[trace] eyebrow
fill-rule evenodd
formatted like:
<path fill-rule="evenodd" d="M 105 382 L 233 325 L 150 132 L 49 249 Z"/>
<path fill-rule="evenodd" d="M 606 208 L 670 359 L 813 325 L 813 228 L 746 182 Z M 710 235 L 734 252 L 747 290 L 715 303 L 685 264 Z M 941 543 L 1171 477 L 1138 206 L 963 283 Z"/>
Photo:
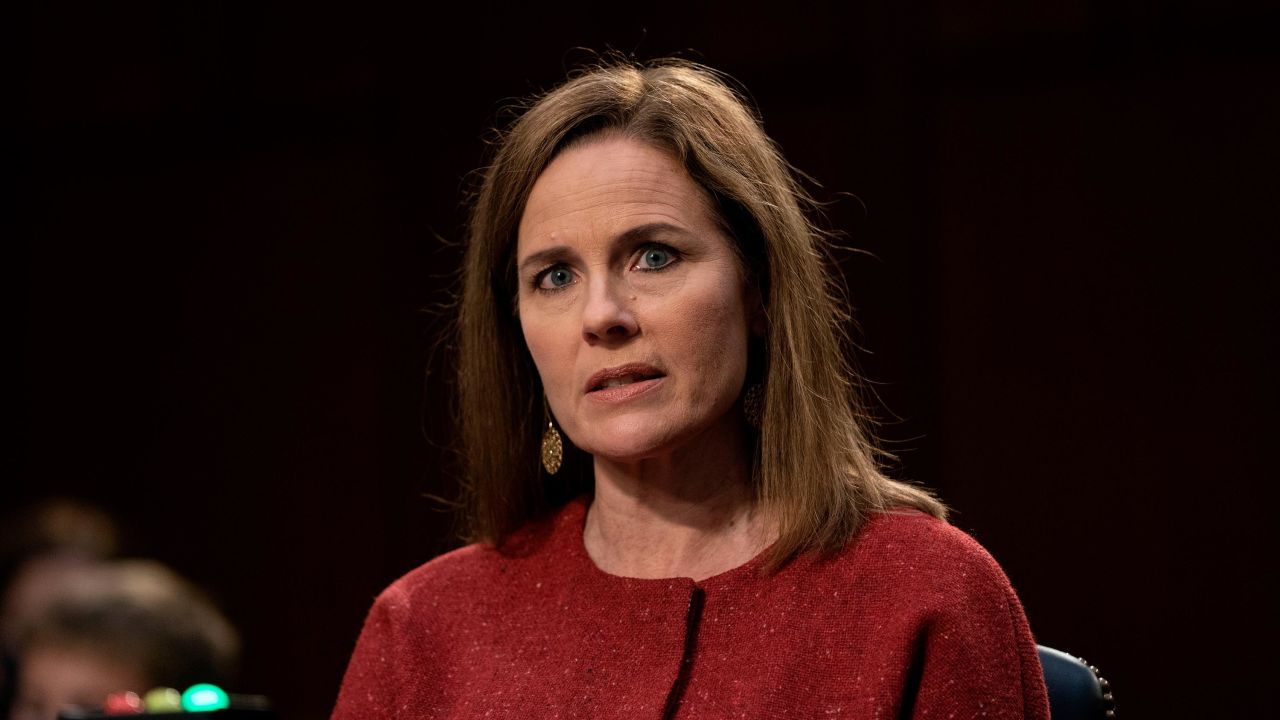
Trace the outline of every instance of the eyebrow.
<path fill-rule="evenodd" d="M 639 225 L 629 229 L 614 237 L 611 242 L 613 246 L 634 244 L 664 234 L 673 234 L 687 237 L 691 236 L 691 232 L 684 228 L 667 222 L 654 222 Z M 573 254 L 569 247 L 561 245 L 544 249 L 531 254 L 520 263 L 519 267 L 522 274 L 527 273 L 535 267 L 542 267 L 563 261 Z"/>

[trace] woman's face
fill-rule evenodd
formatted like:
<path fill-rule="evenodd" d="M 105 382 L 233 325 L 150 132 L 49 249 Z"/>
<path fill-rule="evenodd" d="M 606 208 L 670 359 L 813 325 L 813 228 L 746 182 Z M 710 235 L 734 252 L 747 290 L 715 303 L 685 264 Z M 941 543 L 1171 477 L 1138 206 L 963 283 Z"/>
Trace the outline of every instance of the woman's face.
<path fill-rule="evenodd" d="M 555 158 L 535 183 L 519 226 L 517 250 L 519 316 L 525 338 L 556 420 L 576 446 L 594 455 L 625 462 L 651 458 L 677 448 L 714 427 L 740 432 L 741 419 L 732 410 L 743 388 L 751 327 L 763 323 L 756 295 L 747 291 L 739 259 L 715 218 L 708 197 L 671 155 L 648 145 L 617 136 L 603 136 L 572 147 Z"/>

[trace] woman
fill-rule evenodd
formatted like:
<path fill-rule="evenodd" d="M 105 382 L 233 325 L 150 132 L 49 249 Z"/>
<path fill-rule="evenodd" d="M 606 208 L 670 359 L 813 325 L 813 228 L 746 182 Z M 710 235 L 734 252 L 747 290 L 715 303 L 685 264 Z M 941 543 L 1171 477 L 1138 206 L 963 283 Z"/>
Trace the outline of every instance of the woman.
<path fill-rule="evenodd" d="M 500 141 L 472 209 L 459 323 L 461 423 L 467 466 L 467 514 L 475 544 L 436 559 L 394 583 L 375 601 L 345 677 L 334 718 L 429 717 L 1048 717 L 1047 703 L 1034 643 L 1016 596 L 999 567 L 975 541 L 944 523 L 944 507 L 926 491 L 883 476 L 856 400 L 843 345 L 845 316 L 823 260 L 823 237 L 804 217 L 810 201 L 750 110 L 713 70 L 668 60 L 648 66 L 621 64 L 589 69 L 531 104 Z"/>

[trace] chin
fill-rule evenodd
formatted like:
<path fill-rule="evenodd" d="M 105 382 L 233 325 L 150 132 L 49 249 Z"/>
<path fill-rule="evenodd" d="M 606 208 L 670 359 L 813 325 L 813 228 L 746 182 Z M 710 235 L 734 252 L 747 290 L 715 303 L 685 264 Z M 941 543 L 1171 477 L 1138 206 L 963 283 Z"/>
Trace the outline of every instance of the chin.
<path fill-rule="evenodd" d="M 570 440 L 578 448 L 592 455 L 618 462 L 630 462 L 643 460 L 658 456 L 673 449 L 697 433 L 690 431 L 683 432 L 670 424 L 634 416 L 616 418 L 592 424 L 589 430 L 570 435 Z"/>

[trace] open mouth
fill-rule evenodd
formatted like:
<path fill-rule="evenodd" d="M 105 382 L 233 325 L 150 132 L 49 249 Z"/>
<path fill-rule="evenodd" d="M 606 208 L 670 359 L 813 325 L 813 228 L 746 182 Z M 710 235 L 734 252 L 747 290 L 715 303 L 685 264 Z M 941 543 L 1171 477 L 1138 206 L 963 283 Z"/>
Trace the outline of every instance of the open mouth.
<path fill-rule="evenodd" d="M 662 378 L 665 373 L 646 363 L 630 363 L 602 370 L 592 375 L 585 385 L 586 393 L 594 393 L 626 387 Z"/>
<path fill-rule="evenodd" d="M 595 392 L 601 390 L 622 387 L 646 380 L 656 379 L 663 376 L 659 374 L 628 374 L 620 376 L 608 378 L 599 383 L 592 386 L 590 391 Z"/>

